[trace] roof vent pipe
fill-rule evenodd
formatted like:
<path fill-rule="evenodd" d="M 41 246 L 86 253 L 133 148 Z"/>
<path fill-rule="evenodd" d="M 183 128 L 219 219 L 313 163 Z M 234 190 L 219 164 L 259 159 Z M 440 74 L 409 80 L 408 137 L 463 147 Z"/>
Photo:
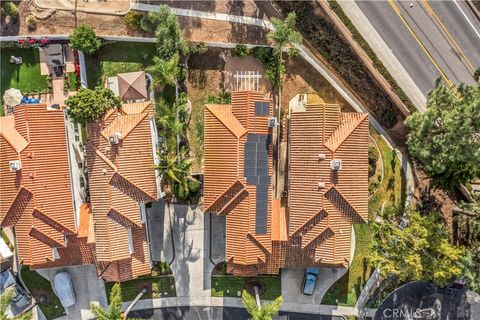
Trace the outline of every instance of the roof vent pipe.
<path fill-rule="evenodd" d="M 326 154 L 321 153 L 319 154 L 318 155 L 318 159 L 319 161 L 327 159 L 326 158 Z"/>
<path fill-rule="evenodd" d="M 324 189 L 325 187 L 325 182 L 318 182 L 318 189 Z"/>

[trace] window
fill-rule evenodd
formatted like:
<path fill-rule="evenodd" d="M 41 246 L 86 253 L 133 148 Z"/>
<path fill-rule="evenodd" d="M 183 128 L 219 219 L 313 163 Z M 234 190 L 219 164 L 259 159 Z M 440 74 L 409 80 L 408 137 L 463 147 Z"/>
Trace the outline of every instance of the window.
<path fill-rule="evenodd" d="M 57 248 L 52 248 L 52 250 L 53 260 L 57 260 L 60 259 L 60 256 Z"/>
<path fill-rule="evenodd" d="M 128 228 L 128 235 L 129 249 L 129 253 L 132 255 L 134 252 L 133 237 L 131 228 Z"/>
<path fill-rule="evenodd" d="M 85 186 L 85 179 L 82 177 L 80 177 L 79 180 L 80 188 L 82 188 L 82 190 Z"/>

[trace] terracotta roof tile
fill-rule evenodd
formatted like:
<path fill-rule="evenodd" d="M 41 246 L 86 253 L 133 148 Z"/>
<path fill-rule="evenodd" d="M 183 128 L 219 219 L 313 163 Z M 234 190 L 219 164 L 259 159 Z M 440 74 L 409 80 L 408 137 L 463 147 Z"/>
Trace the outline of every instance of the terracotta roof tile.
<path fill-rule="evenodd" d="M 154 162 L 152 146 L 151 129 L 151 119 L 153 115 L 152 104 L 148 103 L 123 104 L 119 112 L 112 112 L 105 117 L 105 121 L 101 123 L 93 123 L 88 126 L 88 139 L 86 157 L 89 170 L 89 184 L 91 196 L 91 208 L 94 224 L 94 234 L 99 274 L 108 281 L 115 281 L 126 280 L 150 272 L 149 259 L 144 227 L 141 221 L 139 204 L 157 200 L 156 175 L 153 166 Z M 114 132 L 121 132 L 121 142 L 112 146 L 106 138 Z M 132 228 L 132 233 L 134 244 L 134 254 L 130 255 L 129 251 L 128 228 Z"/>
<path fill-rule="evenodd" d="M 15 107 L 14 115 L 0 118 L 0 175 L 2 187 L 0 191 L 0 215 L 3 225 L 15 226 L 15 233 L 17 244 L 17 251 L 21 262 L 34 268 L 46 266 L 52 267 L 76 264 L 79 261 L 93 262 L 95 258 L 93 254 L 94 248 L 90 247 L 85 251 L 73 249 L 77 245 L 76 241 L 74 211 L 70 181 L 69 165 L 64 113 L 62 110 L 49 110 L 45 104 L 30 104 Z M 60 259 L 54 260 L 52 246 L 58 246 L 62 248 L 65 244 L 65 237 L 70 237 L 64 254 L 60 254 Z M 7 164 L 11 160 L 21 160 L 21 171 L 10 171 Z M 86 256 L 76 256 L 82 254 Z"/>
<path fill-rule="evenodd" d="M 206 107 L 224 126 L 238 138 L 244 135 L 247 131 L 234 115 L 231 110 L 231 105 L 206 105 Z"/>

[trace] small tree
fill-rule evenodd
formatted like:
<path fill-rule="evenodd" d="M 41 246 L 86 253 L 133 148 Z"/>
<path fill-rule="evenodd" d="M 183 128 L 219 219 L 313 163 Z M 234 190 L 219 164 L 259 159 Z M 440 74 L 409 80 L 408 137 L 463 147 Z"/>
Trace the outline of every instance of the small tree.
<path fill-rule="evenodd" d="M 96 34 L 94 30 L 91 26 L 85 25 L 81 25 L 74 29 L 73 33 L 69 37 L 69 42 L 71 47 L 75 49 L 79 50 L 88 55 L 92 55 L 99 49 L 102 44 L 101 40 Z"/>
<path fill-rule="evenodd" d="M 242 295 L 242 302 L 250 316 L 250 320 L 272 320 L 274 316 L 278 313 L 283 302 L 283 297 L 281 296 L 278 297 L 273 301 L 269 303 L 265 303 L 259 307 L 257 304 L 256 299 L 245 290 L 243 290 Z"/>
<path fill-rule="evenodd" d="M 32 31 L 36 29 L 37 25 L 37 21 L 34 15 L 28 15 L 26 19 L 26 24 L 29 31 Z"/>
<path fill-rule="evenodd" d="M 372 250 L 369 261 L 373 266 L 379 268 L 383 277 L 394 275 L 403 281 L 425 280 L 434 282 L 440 286 L 444 286 L 461 274 L 463 268 L 462 259 L 465 253 L 464 249 L 450 244 L 448 235 L 443 226 L 443 222 L 438 220 L 438 215 L 432 214 L 422 217 L 418 211 L 409 211 L 408 216 L 408 224 L 404 229 L 398 228 L 396 221 L 386 220 L 380 224 L 373 224 L 373 235 Z"/>
<path fill-rule="evenodd" d="M 250 54 L 250 50 L 248 48 L 245 44 L 237 44 L 233 50 L 233 54 L 234 56 L 243 57 L 247 56 Z"/>
<path fill-rule="evenodd" d="M 116 283 L 112 288 L 110 295 L 110 304 L 107 308 L 103 308 L 97 304 L 91 303 L 89 308 L 94 315 L 96 319 L 107 320 L 124 320 L 125 318 L 122 312 L 122 303 L 123 303 L 120 284 Z M 128 318 L 133 320 L 135 318 Z"/>
<path fill-rule="evenodd" d="M 10 1 L 6 1 L 8 2 L 4 2 L 1 7 L 1 12 L 2 16 L 7 16 L 11 18 L 17 18 L 18 16 L 18 9 L 16 5 L 12 2 Z"/>
<path fill-rule="evenodd" d="M 297 44 L 302 42 L 302 37 L 300 33 L 295 30 L 296 18 L 296 14 L 292 12 L 283 20 L 272 18 L 271 23 L 275 26 L 275 30 L 269 32 L 268 36 L 274 43 L 274 54 L 277 60 L 276 68 L 271 68 L 271 75 L 268 77 L 275 78 L 274 85 L 279 89 L 281 85 L 284 72 L 285 72 L 284 62 L 282 54 L 284 49 L 290 44 Z M 299 53 L 295 47 L 290 47 L 287 52 L 289 56 L 293 56 Z"/>
<path fill-rule="evenodd" d="M 32 315 L 31 311 L 14 317 L 12 318 L 7 315 L 7 309 L 10 304 L 15 296 L 15 289 L 11 287 L 8 287 L 0 296 L 0 320 L 28 320 L 32 319 Z"/>
<path fill-rule="evenodd" d="M 406 119 L 406 123 L 410 130 L 407 141 L 408 148 L 411 154 L 421 162 L 425 171 L 435 184 L 448 189 L 455 189 L 461 184 L 471 181 L 480 176 L 480 85 L 466 86 L 459 86 L 458 91 L 458 96 L 448 88 L 439 84 L 428 96 L 426 113 L 414 113 Z"/>
<path fill-rule="evenodd" d="M 157 52 L 162 60 L 171 60 L 175 54 L 184 55 L 188 54 L 188 45 L 185 40 L 177 18 L 175 14 L 171 13 L 170 8 L 166 5 L 161 5 L 158 11 L 150 11 L 141 21 L 141 27 L 146 31 L 155 33 Z"/>
<path fill-rule="evenodd" d="M 137 11 L 131 10 L 124 17 L 124 21 L 127 28 L 127 29 L 132 30 L 140 30 L 142 29 L 141 25 L 141 21 L 144 16 L 143 14 Z"/>
<path fill-rule="evenodd" d="M 109 110 L 113 108 L 119 108 L 121 105 L 121 100 L 109 89 L 98 87 L 94 90 L 83 88 L 76 94 L 68 98 L 65 102 L 68 108 L 67 113 L 75 123 L 86 124 L 98 120 Z"/>

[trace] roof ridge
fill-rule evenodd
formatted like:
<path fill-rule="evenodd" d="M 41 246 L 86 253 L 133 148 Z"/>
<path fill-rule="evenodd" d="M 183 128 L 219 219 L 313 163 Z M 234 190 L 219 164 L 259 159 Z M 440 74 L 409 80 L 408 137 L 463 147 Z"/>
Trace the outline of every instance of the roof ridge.
<path fill-rule="evenodd" d="M 74 232 L 60 223 L 53 219 L 48 216 L 40 210 L 38 208 L 34 208 L 32 215 L 34 217 L 38 220 L 49 226 L 55 230 L 61 233 L 67 232 L 71 234 L 75 233 Z"/>
<path fill-rule="evenodd" d="M 124 227 L 127 228 L 139 227 L 138 225 L 115 208 L 111 207 L 107 214 L 107 217 L 118 223 Z"/>
<path fill-rule="evenodd" d="M 149 113 L 143 112 L 139 112 L 141 113 L 121 114 L 116 116 L 101 132 L 101 134 L 104 138 L 108 140 L 108 136 L 107 136 L 103 133 L 112 125 L 114 121 L 122 117 L 127 117 L 132 118 L 137 121 L 136 122 L 131 128 L 127 128 L 129 129 L 120 139 L 125 140 L 130 133 L 143 121 L 148 114 Z"/>
<path fill-rule="evenodd" d="M 32 192 L 27 188 L 23 186 L 21 186 L 21 187 L 18 191 L 8 209 L 0 224 L 0 226 L 5 227 L 7 227 L 16 224 L 20 217 L 24 212 L 31 200 L 33 196 L 33 192 Z M 28 200 L 28 201 L 17 204 L 16 202 L 22 191 L 27 191 L 30 196 Z M 12 212 L 14 208 L 22 210 L 13 217 L 15 221 L 11 223 L 5 224 L 6 220 L 12 215 L 11 210 Z M 19 214 L 18 218 L 15 216 Z"/>
<path fill-rule="evenodd" d="M 348 200 L 336 187 L 332 185 L 324 194 L 324 196 L 329 202 L 333 204 L 340 213 L 346 217 L 349 217 L 349 213 L 342 210 L 338 207 L 339 205 L 328 198 L 327 194 L 332 190 L 335 190 L 340 196 L 346 204 L 352 208 L 354 212 L 353 213 L 357 216 L 349 218 L 353 221 L 357 220 L 355 219 L 359 217 L 361 221 L 366 222 L 364 218 L 358 213 L 358 211 Z M 355 222 L 351 222 L 351 223 L 355 223 Z M 360 223 L 358 222 L 356 222 L 356 223 Z M 346 219 L 348 222 L 347 218 Z"/>
<path fill-rule="evenodd" d="M 140 203 L 143 200 L 147 200 L 147 199 L 152 201 L 156 200 L 154 197 L 150 196 L 147 192 L 124 176 L 120 172 L 116 171 L 112 176 L 109 182 L 109 184 L 117 189 L 132 199 Z M 148 198 L 146 199 L 141 199 L 142 197 L 141 196 L 136 199 L 132 197 L 134 195 L 130 195 L 123 190 L 119 188 L 121 185 L 114 183 L 117 182 L 113 179 L 117 176 L 118 176 L 125 181 L 130 184 L 134 187 L 139 190 L 143 193 L 143 197 Z M 147 202 L 149 201 L 144 201 Z"/>
<path fill-rule="evenodd" d="M 108 165 L 116 172 L 118 171 L 118 170 L 115 164 L 109 159 L 99 150 L 95 147 L 91 141 L 89 141 L 87 142 L 97 155 Z"/>
<path fill-rule="evenodd" d="M 335 145 L 333 140 L 335 135 L 338 135 L 341 129 L 343 129 L 346 125 L 346 119 L 338 125 L 329 137 L 325 143 L 325 145 L 330 151 L 335 152 L 348 138 L 369 115 L 365 113 L 359 113 L 351 112 L 347 113 L 343 112 L 345 113 L 341 113 L 341 116 L 348 115 L 359 115 L 357 119 L 348 119 L 353 121 L 353 125 L 350 129 L 348 126 L 347 129 L 350 131 L 342 137 L 340 135 L 339 140 Z"/>
<path fill-rule="evenodd" d="M 26 139 L 21 135 L 15 127 L 15 125 L 13 122 L 13 125 L 8 125 L 8 126 L 4 123 L 2 130 L 0 130 L 0 134 L 6 141 L 17 153 L 21 153 L 30 143 L 31 142 Z M 15 146 L 15 144 L 11 139 L 4 129 L 8 129 L 8 131 L 15 135 L 17 135 L 17 138 L 21 139 L 22 145 L 17 149 L 18 146 Z M 14 123 L 16 121 L 15 120 L 14 115 L 12 115 L 8 116 L 0 117 L 0 123 L 5 122 L 7 117 L 11 117 Z M 2 120 L 1 118 L 3 118 L 3 122 Z"/>
<path fill-rule="evenodd" d="M 224 127 L 228 130 L 238 139 L 246 134 L 248 131 L 231 111 L 231 105 L 229 104 L 206 104 L 205 106 L 215 118 L 217 118 Z M 237 120 L 237 125 L 238 125 L 241 132 L 234 132 L 234 130 L 228 125 L 224 122 L 224 120 L 219 117 L 217 113 L 212 110 L 212 107 L 214 107 L 217 106 L 230 107 L 230 113 L 233 119 Z"/>

